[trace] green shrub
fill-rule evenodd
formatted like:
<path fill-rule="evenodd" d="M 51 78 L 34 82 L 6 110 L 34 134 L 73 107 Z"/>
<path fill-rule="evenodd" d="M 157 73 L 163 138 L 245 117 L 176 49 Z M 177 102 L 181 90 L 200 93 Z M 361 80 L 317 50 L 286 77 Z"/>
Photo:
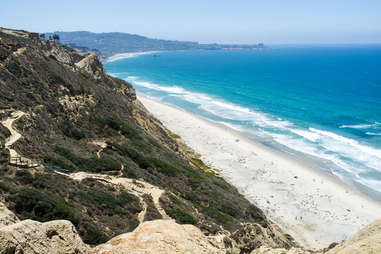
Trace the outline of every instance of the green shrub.
<path fill-rule="evenodd" d="M 27 218 L 43 222 L 51 220 L 62 219 L 70 220 L 74 225 L 78 225 L 78 221 L 73 211 L 73 208 L 71 207 L 62 199 L 60 197 L 50 193 L 43 193 L 31 188 L 22 188 L 13 198 L 15 205 L 15 209 L 18 214 L 20 214 L 22 218 Z"/>
<path fill-rule="evenodd" d="M 139 201 L 137 197 L 132 195 L 125 191 L 122 191 L 118 196 L 118 200 L 119 204 L 123 206 L 128 204 L 129 203 L 133 202 L 137 202 Z"/>
<path fill-rule="evenodd" d="M 29 171 L 25 170 L 19 170 L 17 171 L 16 172 L 16 176 L 19 181 L 24 184 L 31 184 L 33 181 L 33 177 L 31 173 Z"/>
<path fill-rule="evenodd" d="M 86 171 L 94 172 L 96 173 L 104 171 L 116 171 L 120 170 L 121 166 L 120 163 L 117 162 L 111 159 L 106 158 L 102 158 L 92 157 L 90 158 L 84 159 L 86 158 L 80 158 L 82 159 L 80 164 L 78 165 L 77 166 Z"/>
<path fill-rule="evenodd" d="M 196 224 L 196 221 L 194 217 L 181 210 L 175 209 L 167 209 L 169 210 L 165 210 L 168 215 L 176 220 L 177 223 L 184 224 Z"/>
<path fill-rule="evenodd" d="M 250 205 L 247 210 L 248 215 L 251 217 L 256 221 L 264 221 L 265 216 L 262 210 L 261 210 L 257 207 L 254 205 Z"/>
<path fill-rule="evenodd" d="M 239 215 L 240 213 L 240 209 L 234 206 L 235 205 L 229 202 L 225 202 L 223 203 L 222 203 L 219 209 L 221 211 L 233 217 L 235 217 Z"/>
<path fill-rule="evenodd" d="M 139 139 L 140 137 L 138 131 L 134 128 L 124 123 L 121 126 L 121 133 L 128 138 L 133 139 L 131 140 L 135 139 Z"/>
<path fill-rule="evenodd" d="M 168 198 L 175 204 L 177 205 L 181 205 L 182 203 L 178 198 L 171 194 L 168 194 Z"/>
<path fill-rule="evenodd" d="M 111 171 L 115 171 L 120 170 L 120 164 L 112 159 L 104 158 L 91 157 L 89 158 L 83 158 L 76 155 L 69 150 L 65 148 L 57 146 L 54 151 L 58 154 L 64 157 L 69 160 L 79 168 L 85 171 L 94 172 Z"/>
<path fill-rule="evenodd" d="M 168 176 L 175 176 L 184 171 L 182 170 L 181 170 L 159 159 L 155 158 L 149 158 L 142 155 L 142 154 L 131 148 L 126 146 L 120 145 L 116 143 L 112 143 L 112 146 L 117 149 L 119 153 L 123 156 L 127 156 L 133 160 L 139 167 L 144 169 L 153 168 L 157 169 L 160 172 Z"/>
<path fill-rule="evenodd" d="M 194 171 L 190 169 L 186 171 L 185 170 L 185 174 L 188 178 L 189 185 L 193 188 L 191 189 L 197 189 L 203 182 L 204 184 L 205 178 L 200 174 L 200 170 L 199 172 L 194 172 Z"/>
<path fill-rule="evenodd" d="M 179 169 L 159 159 L 155 158 L 151 158 L 150 161 L 153 166 L 159 171 L 164 174 L 168 176 L 175 176 L 182 172 L 183 171 Z"/>
<path fill-rule="evenodd" d="M 78 140 L 85 138 L 85 134 L 78 129 L 73 126 L 70 122 L 66 120 L 67 121 L 62 121 L 58 126 L 58 128 L 62 131 L 65 136 Z"/>
<path fill-rule="evenodd" d="M 136 173 L 134 171 L 130 170 L 124 170 L 124 175 L 129 178 L 137 179 L 138 177 Z"/>
<path fill-rule="evenodd" d="M 203 161 L 197 158 L 193 158 L 195 157 L 191 158 L 192 163 L 199 168 L 203 170 L 209 170 L 210 168 L 206 165 L 205 165 Z"/>
<path fill-rule="evenodd" d="M 48 167 L 51 166 L 55 168 L 56 170 L 63 171 L 71 172 L 75 171 L 75 168 L 72 166 L 67 164 L 63 161 L 60 159 L 53 157 L 49 156 L 45 156 L 44 158 L 44 162 Z"/>
<path fill-rule="evenodd" d="M 226 225 L 228 222 L 232 222 L 233 221 L 231 216 L 228 215 L 223 213 L 212 207 L 208 207 L 200 205 L 198 206 L 201 211 L 206 214 L 210 217 L 216 220 L 216 222 L 222 224 Z"/>
<path fill-rule="evenodd" d="M 56 146 L 54 150 L 54 152 L 55 152 L 73 163 L 73 164 L 78 165 L 80 165 L 82 161 L 82 159 L 74 154 L 69 150 L 65 148 L 57 146 Z"/>
<path fill-rule="evenodd" d="M 38 173 L 36 172 L 34 175 L 34 177 L 32 185 L 37 188 L 42 189 L 40 188 L 45 188 L 47 186 L 46 179 L 44 174 Z"/>
<path fill-rule="evenodd" d="M 148 169 L 151 165 L 150 161 L 138 152 L 135 150 L 126 146 L 120 145 L 116 143 L 112 143 L 112 146 L 118 150 L 119 154 L 123 156 L 127 156 L 133 160 L 139 167 L 144 169 Z"/>
<path fill-rule="evenodd" d="M 192 192 L 187 192 L 189 193 L 186 193 L 184 198 L 187 200 L 191 201 L 192 203 L 197 204 L 200 200 L 199 196 Z"/>
<path fill-rule="evenodd" d="M 139 133 L 137 129 L 124 122 L 120 119 L 117 117 L 109 117 L 100 121 L 102 122 L 102 123 L 112 129 L 116 131 L 120 131 L 122 135 L 129 139 L 136 145 L 141 149 L 146 150 L 144 149 L 149 149 L 149 146 L 143 142 L 143 138 L 139 135 Z"/>
<path fill-rule="evenodd" d="M 114 195 L 110 193 L 102 192 L 104 191 L 88 190 L 90 191 L 77 191 L 72 194 L 72 198 L 78 197 L 81 201 L 86 203 L 91 206 L 95 206 L 99 208 L 101 207 L 109 216 L 118 215 L 126 215 L 130 212 L 135 214 L 141 211 L 141 209 L 138 198 L 124 191 L 118 195 Z"/>
<path fill-rule="evenodd" d="M 119 118 L 113 117 L 109 117 L 103 120 L 104 124 L 113 129 L 117 131 L 121 130 L 121 127 L 123 123 Z"/>
<path fill-rule="evenodd" d="M 107 235 L 104 234 L 101 229 L 96 226 L 91 225 L 87 223 L 84 226 L 86 232 L 85 233 L 82 237 L 84 242 L 87 244 L 90 244 L 95 245 L 103 243 L 107 241 L 108 239 Z"/>

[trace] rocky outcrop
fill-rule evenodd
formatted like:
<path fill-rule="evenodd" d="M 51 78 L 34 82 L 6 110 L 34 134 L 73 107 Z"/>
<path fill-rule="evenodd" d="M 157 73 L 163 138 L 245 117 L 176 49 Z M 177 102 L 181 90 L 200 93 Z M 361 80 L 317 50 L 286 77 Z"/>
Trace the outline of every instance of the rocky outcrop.
<path fill-rule="evenodd" d="M 381 220 L 378 220 L 373 223 L 369 225 L 342 243 L 338 245 L 334 248 L 327 252 L 327 254 L 345 254 L 370 253 L 374 254 L 381 253 Z"/>
<path fill-rule="evenodd" d="M 68 254 L 72 253 L 79 254 L 88 252 L 89 247 L 83 243 L 72 223 L 68 221 L 62 220 L 53 221 L 42 223 L 30 220 L 27 220 L 8 226 L 0 228 L 0 253 L 14 253 L 33 254 L 37 253 L 42 254 L 59 254 L 64 253 Z"/>
<path fill-rule="evenodd" d="M 302 248 L 293 248 L 289 249 L 279 248 L 275 248 L 267 247 L 263 246 L 251 252 L 251 254 L 313 254 L 354 254 L 372 254 L 381 253 L 381 220 L 378 220 L 373 223 L 369 225 L 351 237 L 340 244 L 337 245 L 333 244 L 328 248 L 323 250 L 317 251 L 306 250 Z"/>
<path fill-rule="evenodd" d="M 85 55 L 81 53 L 68 48 L 64 48 L 61 46 L 57 44 L 50 41 L 41 41 L 41 42 L 47 50 L 46 51 L 46 55 L 48 56 L 52 55 L 53 56 L 60 62 L 65 64 L 69 66 L 74 66 L 75 64 L 76 63 L 86 57 L 85 56 Z"/>
<path fill-rule="evenodd" d="M 152 253 L 159 254 L 184 253 L 193 254 L 213 253 L 219 254 L 226 254 L 225 250 L 219 249 L 211 244 L 198 228 L 192 225 L 180 225 L 171 220 L 157 220 L 144 223 L 134 230 L 134 232 L 120 235 L 112 239 L 106 243 L 98 246 L 91 251 L 92 254 L 114 254 L 131 253 L 148 254 Z"/>
<path fill-rule="evenodd" d="M 103 79 L 105 76 L 105 70 L 102 64 L 98 58 L 94 53 L 89 53 L 89 55 L 74 65 L 78 66 L 77 67 L 91 75 L 97 80 Z"/>
<path fill-rule="evenodd" d="M 20 221 L 14 213 L 9 210 L 4 204 L 0 202 L 0 253 L 5 254 L 33 254 L 37 253 L 42 254 L 59 254 L 63 253 L 72 254 L 84 254 L 88 252 L 89 248 L 82 240 L 78 234 L 74 226 L 71 222 L 64 220 L 57 220 L 44 223 L 31 220 Z"/>
<path fill-rule="evenodd" d="M 286 250 L 288 249 L 280 248 L 275 248 L 265 247 L 263 246 L 259 248 L 250 253 L 253 254 L 321 254 L 322 252 L 309 251 L 302 248 L 293 248 Z"/>
<path fill-rule="evenodd" d="M 262 246 L 273 248 L 289 248 L 296 245 L 292 237 L 284 233 L 277 225 L 273 224 L 269 224 L 265 227 L 259 224 L 255 223 L 246 223 L 238 230 L 232 234 L 232 237 L 237 244 L 240 249 L 245 253 L 249 253 L 249 252 Z"/>
<path fill-rule="evenodd" d="M 0 228 L 1 228 L 5 226 L 11 225 L 16 223 L 20 221 L 19 220 L 16 215 L 12 212 L 2 203 L 0 203 Z"/>

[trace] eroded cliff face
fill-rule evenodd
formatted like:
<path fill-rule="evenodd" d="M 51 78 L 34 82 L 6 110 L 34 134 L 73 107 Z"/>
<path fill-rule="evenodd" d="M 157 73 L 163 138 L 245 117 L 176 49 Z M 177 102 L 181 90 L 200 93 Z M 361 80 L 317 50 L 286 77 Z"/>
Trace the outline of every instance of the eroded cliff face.
<path fill-rule="evenodd" d="M 222 244 L 225 250 L 248 253 L 262 245 L 287 249 L 297 245 L 292 238 L 267 219 L 261 210 L 248 202 L 236 189 L 221 178 L 192 163 L 189 157 L 157 119 L 153 117 L 136 98 L 135 90 L 129 83 L 108 75 L 97 57 L 92 54 L 84 55 L 69 48 L 50 41 L 40 41 L 36 35 L 29 32 L 0 29 L 0 121 L 0 142 L 7 145 L 0 148 L 0 191 L 3 202 L 16 217 L 12 218 L 4 212 L 4 221 L 15 223 L 19 237 L 23 236 L 23 225 L 34 227 L 46 227 L 49 232 L 49 221 L 65 220 L 65 230 L 69 231 L 71 224 L 86 245 L 99 245 L 119 235 L 127 233 L 148 221 L 174 219 L 176 223 L 194 225 L 183 227 L 161 221 L 175 228 L 190 229 L 183 234 L 203 236 L 216 248 Z M 45 245 L 56 248 L 61 235 Z M 83 246 L 73 234 L 68 238 Z M 11 238 L 3 238 L 11 244 Z M 24 240 L 32 236 L 25 234 Z"/>
<path fill-rule="evenodd" d="M 158 120 L 153 117 L 136 98 L 134 88 L 124 81 L 108 75 L 97 57 L 92 54 L 84 55 L 64 46 L 48 41 L 39 41 L 37 35 L 22 31 L 0 29 L 0 182 L 0 253 L 124 253 L 128 251 L 142 253 L 322 253 L 338 254 L 347 253 L 381 253 L 381 221 L 376 222 L 349 239 L 330 250 L 310 251 L 299 247 L 292 238 L 267 219 L 261 210 L 248 202 L 236 189 L 221 178 L 192 163 L 185 152 L 171 136 Z"/>
<path fill-rule="evenodd" d="M 95 254 L 107 253 L 111 254 L 134 253 L 139 253 L 144 254 L 155 253 L 159 254 L 176 253 L 203 254 L 213 253 L 218 254 L 225 254 L 226 250 L 224 246 L 215 246 L 211 244 L 212 241 L 205 237 L 199 229 L 192 225 L 180 225 L 171 220 L 156 220 L 154 221 L 146 222 L 142 224 L 132 232 L 120 235 L 99 246 L 95 247 L 90 253 Z"/>
<path fill-rule="evenodd" d="M 7 209 L 3 203 L 0 203 L 0 253 L 15 253 L 32 254 L 36 253 L 43 254 L 63 253 L 72 254 L 70 253 L 84 254 L 90 252 L 90 247 L 83 243 L 74 226 L 70 221 L 64 220 L 56 220 L 43 223 L 31 220 L 20 221 L 17 216 Z"/>
<path fill-rule="evenodd" d="M 133 232 L 121 234 L 104 243 L 92 248 L 84 243 L 71 222 L 64 220 L 58 220 L 42 223 L 31 220 L 21 221 L 0 202 L 0 222 L 7 224 L 0 226 L 0 253 L 22 253 L 26 254 L 39 253 L 92 254 L 111 254 L 134 253 L 147 254 L 152 253 L 163 254 L 182 253 L 207 254 L 248 253 L 243 250 L 241 245 L 225 235 L 221 234 L 205 236 L 200 229 L 192 225 L 181 225 L 172 220 L 155 220 L 141 223 Z M 293 247 L 289 249 L 272 247 L 271 239 L 264 240 L 261 246 L 252 251 L 251 254 L 355 254 L 359 253 L 366 254 L 381 253 L 381 220 L 376 221 L 342 243 L 325 250 L 315 251 L 308 250 L 298 247 Z M 81 179 L 85 175 L 78 175 L 77 179 Z M 259 242 L 254 240 L 254 244 Z"/>

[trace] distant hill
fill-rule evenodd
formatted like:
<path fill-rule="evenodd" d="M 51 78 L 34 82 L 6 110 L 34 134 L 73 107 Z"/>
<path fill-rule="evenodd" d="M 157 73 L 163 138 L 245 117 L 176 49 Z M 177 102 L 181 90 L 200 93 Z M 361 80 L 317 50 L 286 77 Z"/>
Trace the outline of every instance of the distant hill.
<path fill-rule="evenodd" d="M 73 32 L 54 32 L 59 35 L 61 43 L 83 50 L 99 51 L 103 57 L 108 57 L 115 54 L 120 53 L 143 51 L 160 50 L 180 50 L 203 49 L 219 50 L 220 49 L 238 49 L 242 48 L 247 49 L 255 49 L 265 47 L 261 43 L 253 45 L 239 45 L 217 44 L 201 44 L 197 42 L 185 41 L 176 41 L 170 40 L 154 39 L 134 34 L 114 32 L 112 33 L 95 33 L 84 31 L 77 31 Z M 46 33 L 46 39 L 53 35 L 53 33 Z"/>

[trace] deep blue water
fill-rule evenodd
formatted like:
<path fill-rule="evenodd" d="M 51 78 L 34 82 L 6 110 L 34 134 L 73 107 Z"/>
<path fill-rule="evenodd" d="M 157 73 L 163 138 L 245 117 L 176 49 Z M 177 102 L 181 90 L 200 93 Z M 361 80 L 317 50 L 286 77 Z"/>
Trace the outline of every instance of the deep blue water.
<path fill-rule="evenodd" d="M 163 52 L 104 63 L 107 71 L 132 83 L 140 94 L 156 98 L 225 125 L 242 132 L 247 136 L 275 148 L 316 162 L 323 170 L 331 172 L 344 181 L 366 191 L 373 190 L 381 192 L 381 46 L 333 47 L 309 47 L 279 48 L 251 51 L 245 50 L 223 51 L 187 51 Z"/>

